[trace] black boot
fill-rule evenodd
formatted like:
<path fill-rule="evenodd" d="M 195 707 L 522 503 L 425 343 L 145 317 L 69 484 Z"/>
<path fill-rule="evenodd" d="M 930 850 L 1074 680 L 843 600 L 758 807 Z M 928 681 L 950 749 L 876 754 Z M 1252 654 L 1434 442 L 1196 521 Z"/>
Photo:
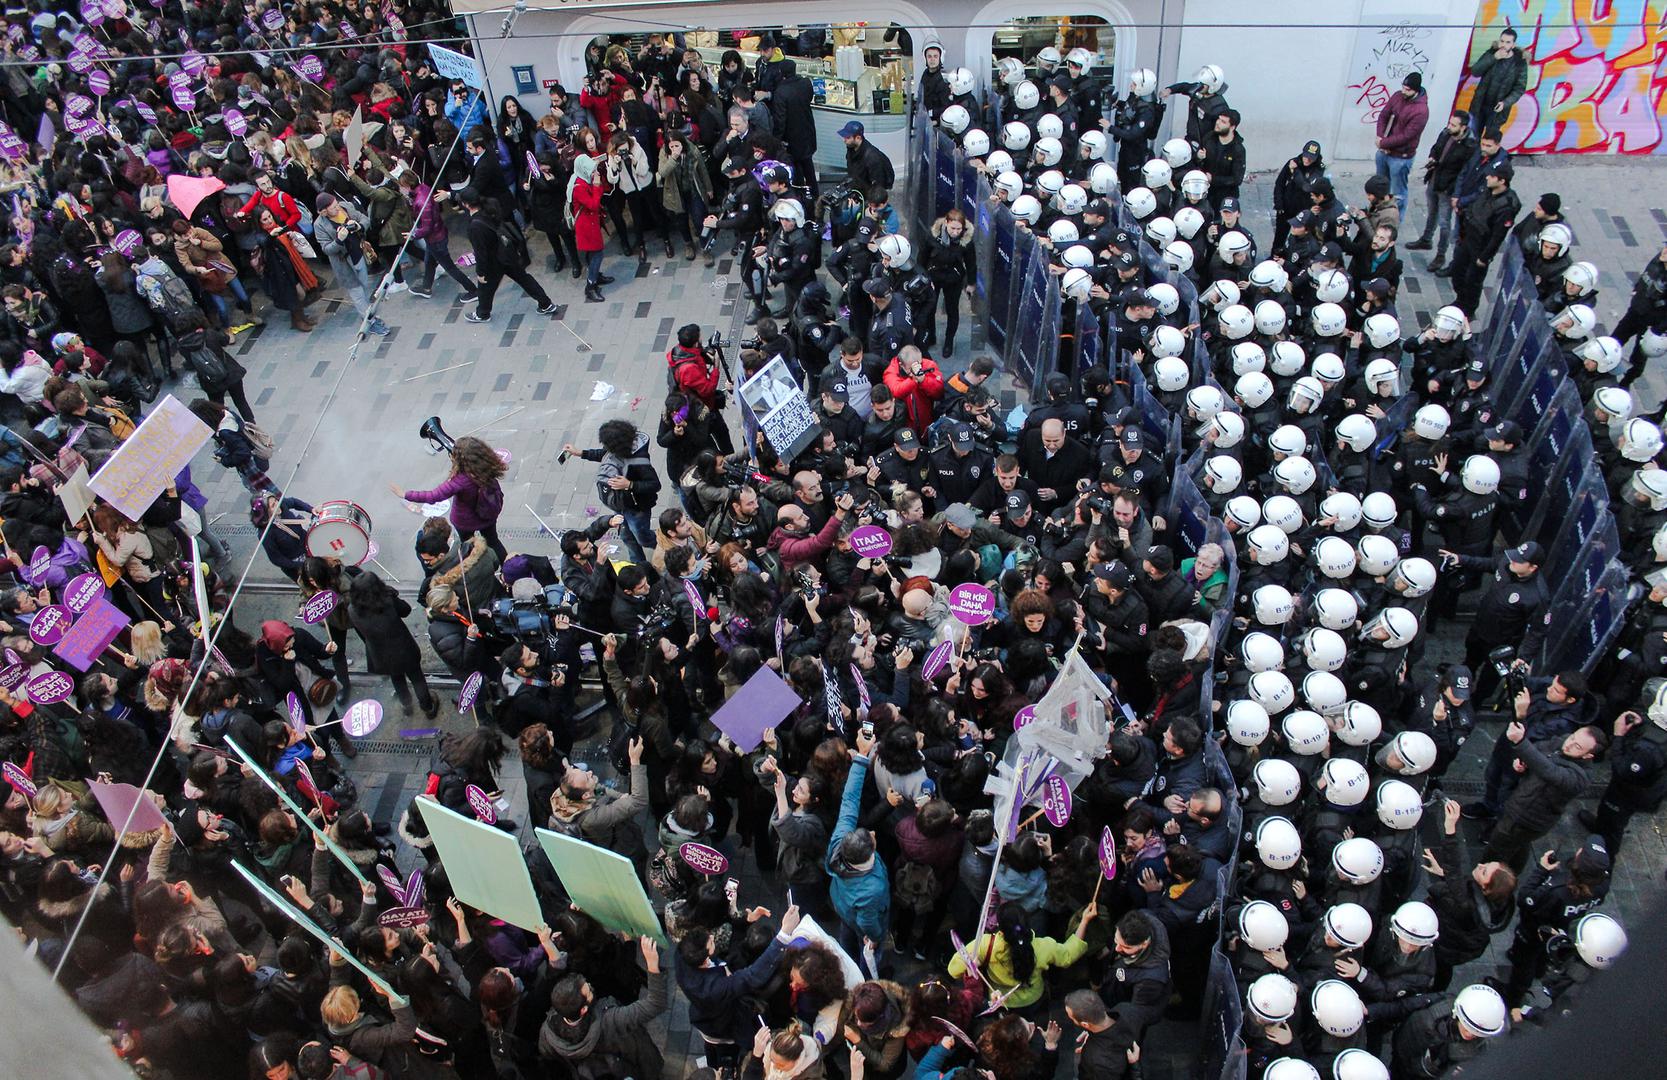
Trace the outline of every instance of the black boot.
<path fill-rule="evenodd" d="M 551 257 L 551 268 L 552 272 L 558 273 L 565 269 L 567 264 L 564 254 L 558 246 L 553 253 Z"/>
<path fill-rule="evenodd" d="M 598 284 L 587 284 L 584 294 L 585 302 L 600 302 L 605 299 Z"/>

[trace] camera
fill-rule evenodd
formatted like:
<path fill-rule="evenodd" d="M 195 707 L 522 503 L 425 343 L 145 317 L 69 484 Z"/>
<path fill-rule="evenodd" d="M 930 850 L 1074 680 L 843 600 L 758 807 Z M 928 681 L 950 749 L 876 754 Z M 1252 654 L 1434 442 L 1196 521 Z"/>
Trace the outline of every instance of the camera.
<path fill-rule="evenodd" d="M 722 470 L 726 484 L 737 487 L 750 483 L 758 485 L 770 484 L 773 478 L 760 471 L 749 461 L 743 458 L 733 458 L 725 462 Z"/>
<path fill-rule="evenodd" d="M 553 618 L 558 614 L 572 617 L 573 611 L 567 600 L 567 590 L 559 583 L 553 583 L 527 595 L 505 597 L 494 600 L 484 611 L 492 628 L 497 634 L 520 641 L 537 651 L 548 645 L 554 633 Z"/>
<path fill-rule="evenodd" d="M 671 603 L 663 601 L 657 603 L 641 616 L 640 625 L 626 632 L 625 636 L 639 641 L 664 636 L 678 621 L 677 611 Z M 697 620 L 706 613 L 696 611 Z"/>

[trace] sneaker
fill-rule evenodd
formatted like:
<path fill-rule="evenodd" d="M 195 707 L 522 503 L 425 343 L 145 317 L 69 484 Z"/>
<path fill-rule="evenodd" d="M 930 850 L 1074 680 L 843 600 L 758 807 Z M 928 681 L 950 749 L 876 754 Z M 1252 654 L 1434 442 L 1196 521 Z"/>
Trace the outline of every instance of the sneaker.
<path fill-rule="evenodd" d="M 432 291 L 424 288 L 413 286 L 408 290 L 412 297 L 423 299 L 428 299 L 432 297 Z"/>
<path fill-rule="evenodd" d="M 461 293 L 454 298 L 454 303 L 470 303 L 475 302 L 478 298 L 478 293 L 473 290 Z"/>
<path fill-rule="evenodd" d="M 378 319 L 368 324 L 367 329 L 370 333 L 380 336 L 386 336 L 391 332 L 391 328 L 384 322 Z"/>
<path fill-rule="evenodd" d="M 490 317 L 483 317 L 476 312 L 472 312 L 465 315 L 465 320 L 472 323 L 486 323 L 490 321 Z"/>
<path fill-rule="evenodd" d="M 1490 820 L 1498 816 L 1486 804 L 1480 801 L 1476 801 L 1465 805 L 1461 811 L 1461 816 L 1466 819 L 1473 820 Z"/>
<path fill-rule="evenodd" d="M 386 292 L 391 295 L 408 291 L 409 287 L 406 283 L 397 281 L 390 284 Z"/>
<path fill-rule="evenodd" d="M 537 308 L 537 313 L 544 315 L 551 315 L 556 312 L 557 306 L 555 302 L 551 301 L 545 305 Z"/>

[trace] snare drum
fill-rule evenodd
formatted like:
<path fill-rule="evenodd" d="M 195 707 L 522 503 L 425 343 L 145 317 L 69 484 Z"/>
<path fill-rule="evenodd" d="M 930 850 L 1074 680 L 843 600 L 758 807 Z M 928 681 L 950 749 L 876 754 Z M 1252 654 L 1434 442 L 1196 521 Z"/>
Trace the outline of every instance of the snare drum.
<path fill-rule="evenodd" d="M 331 501 L 320 504 L 314 511 L 314 519 L 306 534 L 306 550 L 310 556 L 340 559 L 346 565 L 358 566 L 370 556 L 372 521 L 367 512 L 357 504 L 347 501 Z"/>

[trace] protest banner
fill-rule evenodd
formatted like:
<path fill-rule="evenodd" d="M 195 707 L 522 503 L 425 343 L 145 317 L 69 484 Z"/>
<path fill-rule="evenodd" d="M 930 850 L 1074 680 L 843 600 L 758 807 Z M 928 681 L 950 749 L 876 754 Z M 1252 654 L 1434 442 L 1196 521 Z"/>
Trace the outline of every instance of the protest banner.
<path fill-rule="evenodd" d="M 660 922 L 643 888 L 635 866 L 628 858 L 590 843 L 541 828 L 535 828 L 535 835 L 572 902 L 608 929 L 666 941 Z"/>
<path fill-rule="evenodd" d="M 424 795 L 415 802 L 433 840 L 455 895 L 462 902 L 530 932 L 545 922 L 528 871 L 514 835 L 457 813 Z"/>
<path fill-rule="evenodd" d="M 137 521 L 199 450 L 210 441 L 214 432 L 171 394 L 162 399 L 131 435 L 121 443 L 90 481 L 88 487 L 131 521 Z"/>

